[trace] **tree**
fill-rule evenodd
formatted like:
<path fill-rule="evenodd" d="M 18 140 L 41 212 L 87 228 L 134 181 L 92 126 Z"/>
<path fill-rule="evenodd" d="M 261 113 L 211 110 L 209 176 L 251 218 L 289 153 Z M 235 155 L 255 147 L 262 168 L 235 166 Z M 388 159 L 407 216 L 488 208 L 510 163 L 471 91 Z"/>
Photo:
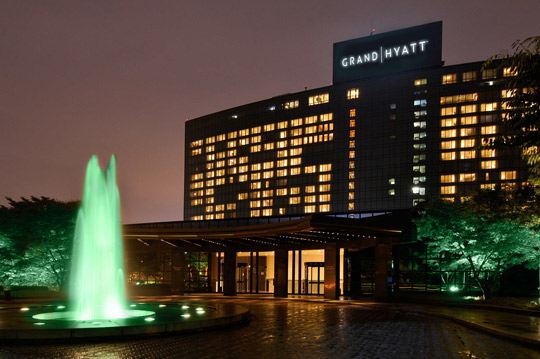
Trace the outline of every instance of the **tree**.
<path fill-rule="evenodd" d="M 516 219 L 520 202 L 511 194 L 500 191 L 482 192 L 460 203 L 452 203 L 438 199 L 428 202 L 415 221 L 418 233 L 418 239 L 425 243 L 432 257 L 441 257 L 445 271 L 470 270 L 473 278 L 481 289 L 484 298 L 490 296 L 497 287 L 502 271 L 523 263 L 528 268 L 536 268 L 538 263 L 540 244 L 540 236 L 535 232 L 534 224 L 525 219 L 529 215 L 524 216 L 523 221 Z"/>
<path fill-rule="evenodd" d="M 519 148 L 530 169 L 529 182 L 533 184 L 540 190 L 540 131 L 540 74 L 540 36 L 528 38 L 522 41 L 518 40 L 512 45 L 513 53 L 495 55 L 484 63 L 483 68 L 487 68 L 498 62 L 498 66 L 504 73 L 506 80 L 506 94 L 505 113 L 502 119 L 504 130 L 490 144 L 490 148 L 509 149 Z"/>
<path fill-rule="evenodd" d="M 8 198 L 8 206 L 0 206 L 0 266 L 1 274 L 0 279 L 3 283 L 21 285 L 45 285 L 57 288 L 63 288 L 66 284 L 77 212 L 79 202 L 63 202 L 44 197 L 31 197 L 30 199 L 22 198 L 18 201 Z"/>

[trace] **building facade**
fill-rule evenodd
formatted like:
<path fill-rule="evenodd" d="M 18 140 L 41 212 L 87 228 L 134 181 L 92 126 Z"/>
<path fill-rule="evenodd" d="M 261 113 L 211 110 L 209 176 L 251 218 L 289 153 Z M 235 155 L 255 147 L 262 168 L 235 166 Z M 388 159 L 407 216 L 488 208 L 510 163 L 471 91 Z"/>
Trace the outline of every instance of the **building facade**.
<path fill-rule="evenodd" d="M 526 179 L 525 167 L 518 153 L 506 153 L 481 148 L 500 130 L 500 119 L 504 114 L 505 101 L 510 93 L 504 86 L 506 77 L 514 75 L 509 71 L 495 68 L 482 69 L 482 62 L 444 66 L 440 59 L 442 22 L 421 26 L 334 44 L 334 84 L 330 86 L 275 97 L 191 120 L 186 123 L 184 211 L 185 220 L 214 220 L 219 219 L 302 216 L 315 213 L 356 218 L 410 208 L 430 196 L 439 196 L 451 200 L 470 192 L 498 187 L 510 188 L 520 186 Z"/>
<path fill-rule="evenodd" d="M 276 296 L 322 294 L 331 300 L 343 295 L 371 295 L 383 299 L 394 290 L 444 290 L 441 272 L 427 274 L 430 258 L 413 254 L 417 249 L 398 244 L 411 241 L 409 210 L 429 197 L 438 196 L 453 201 L 482 189 L 517 188 L 526 181 L 526 168 L 518 153 L 503 152 L 482 148 L 501 130 L 500 121 L 505 114 L 505 102 L 512 93 L 505 86 L 506 79 L 513 75 L 508 69 L 484 68 L 482 62 L 445 66 L 441 59 L 442 22 L 438 22 L 334 44 L 333 85 L 279 96 L 190 120 L 185 123 L 185 160 L 184 221 L 125 226 L 124 231 L 129 255 L 127 269 L 129 283 L 143 295 L 148 288 L 163 288 L 162 294 L 189 291 L 221 292 L 228 296 L 237 293 L 272 293 Z M 461 285 L 471 287 L 470 275 L 460 272 Z M 423 257 L 422 265 L 411 261 Z"/>

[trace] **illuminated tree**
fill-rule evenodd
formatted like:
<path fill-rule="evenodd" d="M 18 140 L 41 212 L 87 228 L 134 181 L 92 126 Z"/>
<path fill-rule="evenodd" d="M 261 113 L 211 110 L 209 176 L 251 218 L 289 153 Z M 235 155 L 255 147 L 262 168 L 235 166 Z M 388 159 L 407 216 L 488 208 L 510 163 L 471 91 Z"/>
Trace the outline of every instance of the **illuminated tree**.
<path fill-rule="evenodd" d="M 8 206 L 0 207 L 0 274 L 0 279 L 4 284 L 21 285 L 44 285 L 61 289 L 66 283 L 73 238 L 78 202 L 62 202 L 44 197 L 31 197 L 30 199 L 22 198 L 18 202 L 8 197 Z"/>
<path fill-rule="evenodd" d="M 418 239 L 425 243 L 431 256 L 441 257 L 445 260 L 441 262 L 445 271 L 464 270 L 470 270 L 473 278 L 481 289 L 484 298 L 491 295 L 498 286 L 501 273 L 513 266 L 522 264 L 528 268 L 536 268 L 538 264 L 538 258 L 540 246 L 540 239 L 533 227 L 524 224 L 515 218 L 516 212 L 510 210 L 507 216 L 504 211 L 513 207 L 517 210 L 519 201 L 502 191 L 493 193 L 481 193 L 461 203 L 452 203 L 441 200 L 435 200 L 428 203 L 416 221 Z M 495 206 L 498 201 L 500 207 Z"/>
<path fill-rule="evenodd" d="M 506 93 L 507 101 L 502 105 L 506 108 L 502 119 L 503 130 L 490 145 L 494 148 L 505 149 L 520 149 L 530 168 L 529 182 L 533 183 L 540 191 L 540 134 L 538 130 L 540 126 L 540 36 L 528 38 L 522 41 L 518 40 L 512 46 L 513 52 L 494 56 L 485 62 L 484 68 L 492 66 L 496 60 L 500 60 L 498 67 L 502 71 L 506 81 Z"/>

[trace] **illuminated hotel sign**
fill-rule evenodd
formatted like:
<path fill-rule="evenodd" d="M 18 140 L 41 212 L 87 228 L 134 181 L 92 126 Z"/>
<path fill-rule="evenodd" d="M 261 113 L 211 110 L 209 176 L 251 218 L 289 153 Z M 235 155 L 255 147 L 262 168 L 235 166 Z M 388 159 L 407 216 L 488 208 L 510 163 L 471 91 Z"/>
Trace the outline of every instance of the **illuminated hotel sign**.
<path fill-rule="evenodd" d="M 337 83 L 398 72 L 442 65 L 441 59 L 442 45 L 442 21 L 428 24 L 347 41 L 334 44 L 333 82 Z"/>

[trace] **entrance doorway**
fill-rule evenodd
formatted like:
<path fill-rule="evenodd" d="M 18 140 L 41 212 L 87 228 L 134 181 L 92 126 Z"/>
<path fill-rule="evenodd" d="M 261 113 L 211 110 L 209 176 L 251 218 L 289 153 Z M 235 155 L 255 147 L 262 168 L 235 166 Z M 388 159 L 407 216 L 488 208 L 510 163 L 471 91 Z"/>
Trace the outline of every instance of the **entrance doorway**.
<path fill-rule="evenodd" d="M 324 262 L 305 262 L 305 276 L 304 289 L 304 293 L 309 294 L 315 294 L 319 295 L 324 293 Z"/>

